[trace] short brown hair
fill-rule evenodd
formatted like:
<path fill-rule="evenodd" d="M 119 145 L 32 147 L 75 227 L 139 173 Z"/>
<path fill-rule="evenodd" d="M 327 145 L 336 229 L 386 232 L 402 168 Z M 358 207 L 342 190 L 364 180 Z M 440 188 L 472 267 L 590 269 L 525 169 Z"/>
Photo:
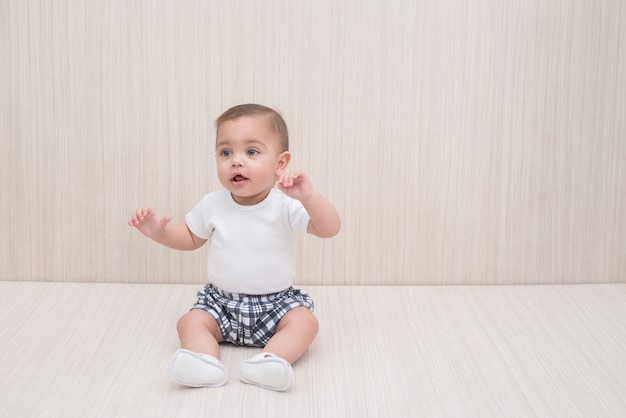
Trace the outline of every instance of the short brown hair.
<path fill-rule="evenodd" d="M 215 124 L 216 129 L 219 130 L 220 125 L 225 122 L 234 119 L 244 116 L 255 116 L 259 115 L 268 117 L 272 123 L 274 129 L 279 135 L 283 152 L 289 150 L 289 138 L 287 126 L 283 118 L 277 111 L 265 106 L 257 104 L 241 104 L 233 107 L 227 110 L 220 116 L 216 119 Z"/>

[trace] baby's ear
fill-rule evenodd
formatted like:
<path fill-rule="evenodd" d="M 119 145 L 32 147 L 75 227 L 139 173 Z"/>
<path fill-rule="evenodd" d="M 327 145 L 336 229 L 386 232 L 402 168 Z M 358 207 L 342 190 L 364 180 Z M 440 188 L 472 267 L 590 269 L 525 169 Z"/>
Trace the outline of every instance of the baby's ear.
<path fill-rule="evenodd" d="M 289 163 L 291 158 L 291 153 L 290 155 L 289 151 L 285 151 L 280 154 L 277 165 L 276 172 L 276 176 L 279 176 L 283 174 L 287 167 Z"/>

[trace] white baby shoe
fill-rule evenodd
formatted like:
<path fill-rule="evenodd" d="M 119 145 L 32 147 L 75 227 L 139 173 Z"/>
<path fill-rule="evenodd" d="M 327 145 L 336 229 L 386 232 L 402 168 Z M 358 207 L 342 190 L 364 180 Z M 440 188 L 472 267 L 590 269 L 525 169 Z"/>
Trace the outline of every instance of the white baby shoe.
<path fill-rule="evenodd" d="M 241 380 L 245 383 L 256 385 L 268 389 L 278 391 L 284 391 L 289 387 L 293 378 L 293 373 L 291 365 L 285 360 L 270 353 L 263 352 L 256 355 L 249 360 L 243 361 L 240 365 L 239 372 Z"/>
<path fill-rule="evenodd" d="M 193 352 L 185 349 L 179 349 L 174 354 L 169 365 L 170 376 L 173 381 L 181 385 L 192 387 L 217 387 L 225 384 L 228 378 L 227 371 L 222 362 L 210 355 Z"/>

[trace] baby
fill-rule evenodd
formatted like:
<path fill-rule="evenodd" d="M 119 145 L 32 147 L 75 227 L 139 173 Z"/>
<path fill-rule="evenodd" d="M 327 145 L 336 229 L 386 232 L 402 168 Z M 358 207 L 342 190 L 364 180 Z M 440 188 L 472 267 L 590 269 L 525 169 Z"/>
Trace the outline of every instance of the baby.
<path fill-rule="evenodd" d="M 191 310 L 180 318 L 177 325 L 181 348 L 174 353 L 169 365 L 171 378 L 179 384 L 192 387 L 217 387 L 227 383 L 228 373 L 220 358 L 219 344 L 223 342 L 264 348 L 259 354 L 241 363 L 238 374 L 243 382 L 278 391 L 287 390 L 293 378 L 292 364 L 302 356 L 318 333 L 318 322 L 313 313 L 313 300 L 303 291 L 292 287 L 296 269 L 297 233 L 305 231 L 318 237 L 327 238 L 336 235 L 340 228 L 340 219 L 333 205 L 313 188 L 307 175 L 301 172 L 286 172 L 290 159 L 288 131 L 283 118 L 274 109 L 254 104 L 234 106 L 217 118 L 216 153 L 218 179 L 226 190 L 209 193 L 186 215 L 186 223 L 171 224 L 171 214 L 160 218 L 148 207 L 138 209 L 127 223 L 160 244 L 179 250 L 195 250 L 209 242 L 207 270 L 209 282 L 197 295 L 197 299 Z"/>

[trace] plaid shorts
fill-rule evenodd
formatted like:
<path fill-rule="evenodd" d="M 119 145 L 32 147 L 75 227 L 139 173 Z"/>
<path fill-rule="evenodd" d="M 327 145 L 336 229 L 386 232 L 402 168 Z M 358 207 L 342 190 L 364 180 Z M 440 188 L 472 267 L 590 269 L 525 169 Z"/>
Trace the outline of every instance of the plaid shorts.
<path fill-rule="evenodd" d="M 197 293 L 197 300 L 191 309 L 200 309 L 206 311 L 214 317 L 221 331 L 224 341 L 237 345 L 264 347 L 273 335 L 280 320 L 291 309 L 302 306 L 313 311 L 314 303 L 310 296 L 305 292 L 291 287 L 281 292 L 264 295 L 256 295 L 236 294 L 225 292 L 208 283 L 206 287 Z"/>

